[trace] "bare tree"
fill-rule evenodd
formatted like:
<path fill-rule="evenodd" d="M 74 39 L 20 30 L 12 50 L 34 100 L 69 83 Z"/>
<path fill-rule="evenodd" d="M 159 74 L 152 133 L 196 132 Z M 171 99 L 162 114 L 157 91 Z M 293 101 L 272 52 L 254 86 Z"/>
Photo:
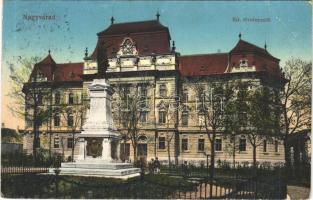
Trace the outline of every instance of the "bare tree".
<path fill-rule="evenodd" d="M 37 162 L 37 150 L 40 146 L 39 141 L 39 129 L 41 125 L 49 120 L 50 113 L 46 106 L 45 107 L 43 102 L 48 100 L 50 98 L 50 94 L 44 82 L 45 82 L 46 77 L 44 77 L 41 71 L 39 66 L 37 64 L 40 59 L 37 57 L 27 59 L 18 59 L 16 65 L 10 63 L 10 77 L 11 89 L 9 95 L 13 101 L 13 103 L 9 105 L 9 108 L 15 116 L 18 116 L 26 121 L 26 127 L 31 128 L 32 135 L 34 136 L 33 145 L 33 153 L 34 161 Z"/>
<path fill-rule="evenodd" d="M 69 102 L 64 104 L 60 104 L 56 107 L 54 109 L 54 119 L 59 121 L 63 127 L 67 127 L 67 128 L 70 132 L 72 136 L 71 141 L 72 139 L 71 154 L 71 160 L 74 161 L 74 157 L 75 147 L 79 139 L 80 138 L 76 138 L 76 134 L 79 133 L 84 122 L 86 115 L 89 106 L 85 100 L 84 102 L 84 98 L 83 94 L 79 95 L 80 94 L 75 93 L 75 91 L 68 90 L 69 94 Z M 60 115 L 62 115 L 63 119 L 64 120 L 60 119 Z M 60 92 L 62 91 L 58 91 L 56 92 Z"/>
<path fill-rule="evenodd" d="M 122 131 L 124 143 L 124 148 L 127 141 L 130 140 L 133 148 L 134 156 L 133 158 L 135 162 L 137 159 L 137 151 L 138 139 L 140 128 L 140 119 L 142 112 L 146 112 L 149 106 L 147 99 L 147 95 L 142 95 L 142 90 L 141 88 L 150 86 L 148 82 L 142 82 L 144 83 L 126 84 L 114 84 L 113 89 L 114 87 L 115 93 L 115 101 L 113 104 L 114 115 L 115 121 L 117 121 L 121 131 Z"/>
<path fill-rule="evenodd" d="M 158 109 L 162 112 L 163 112 L 165 119 L 164 118 L 162 124 L 165 124 L 166 128 L 166 141 L 167 147 L 168 161 L 169 169 L 171 166 L 171 143 L 172 141 L 175 136 L 175 131 L 177 130 L 178 124 L 181 118 L 180 114 L 178 113 L 182 110 L 183 106 L 179 101 L 179 97 L 173 96 L 175 97 L 171 97 L 163 98 L 161 101 L 158 106 Z M 170 134 L 170 129 L 171 127 L 174 131 Z"/>
<path fill-rule="evenodd" d="M 197 105 L 197 110 L 199 113 L 199 117 L 202 116 L 202 123 L 199 124 L 201 130 L 203 127 L 209 139 L 210 145 L 210 193 L 214 192 L 213 191 L 213 181 L 215 165 L 215 143 L 216 137 L 218 132 L 222 131 L 224 128 L 224 107 L 229 99 L 230 93 L 232 93 L 232 90 L 227 83 L 218 82 L 214 83 L 213 82 L 209 83 L 204 83 L 200 81 L 196 81 L 192 86 L 198 97 L 199 101 L 199 105 Z"/>
<path fill-rule="evenodd" d="M 278 100 L 277 95 L 269 88 L 262 86 L 249 91 L 245 91 L 247 94 L 247 99 L 245 103 L 243 101 L 242 107 L 238 109 L 245 111 L 248 114 L 243 118 L 247 122 L 243 128 L 243 132 L 247 138 L 253 149 L 253 166 L 256 167 L 256 148 L 265 142 L 270 141 L 280 136 L 279 125 L 278 120 L 280 115 L 279 110 L 276 105 Z M 246 90 L 245 88 L 242 89 Z"/>
<path fill-rule="evenodd" d="M 283 91 L 280 96 L 281 100 L 282 113 L 281 124 L 281 130 L 284 136 L 285 158 L 287 166 L 291 165 L 290 164 L 290 156 L 287 147 L 287 142 L 288 136 L 302 130 L 306 130 L 310 129 L 311 125 L 311 95 L 312 87 L 311 83 L 312 73 L 312 62 L 307 62 L 297 58 L 292 58 L 287 61 L 283 69 L 284 74 L 287 81 Z"/>

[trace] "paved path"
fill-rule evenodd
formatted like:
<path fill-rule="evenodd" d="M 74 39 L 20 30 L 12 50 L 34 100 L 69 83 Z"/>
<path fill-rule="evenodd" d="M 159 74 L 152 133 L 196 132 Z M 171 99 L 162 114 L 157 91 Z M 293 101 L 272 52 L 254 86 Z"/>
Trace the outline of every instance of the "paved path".
<path fill-rule="evenodd" d="M 308 199 L 310 195 L 310 188 L 297 186 L 292 186 L 288 185 L 287 188 L 287 192 L 290 197 L 291 200 Z"/>

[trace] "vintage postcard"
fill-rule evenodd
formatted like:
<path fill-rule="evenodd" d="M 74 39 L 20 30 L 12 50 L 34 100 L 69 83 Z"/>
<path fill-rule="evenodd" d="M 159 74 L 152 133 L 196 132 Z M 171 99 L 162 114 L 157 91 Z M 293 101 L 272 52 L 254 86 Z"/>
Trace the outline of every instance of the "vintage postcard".
<path fill-rule="evenodd" d="M 307 1 L 26 1 L 3 1 L 1 84 L 1 194 L 3 198 L 128 199 L 305 199 L 310 195 L 311 170 L 312 18 L 312 3 Z"/>

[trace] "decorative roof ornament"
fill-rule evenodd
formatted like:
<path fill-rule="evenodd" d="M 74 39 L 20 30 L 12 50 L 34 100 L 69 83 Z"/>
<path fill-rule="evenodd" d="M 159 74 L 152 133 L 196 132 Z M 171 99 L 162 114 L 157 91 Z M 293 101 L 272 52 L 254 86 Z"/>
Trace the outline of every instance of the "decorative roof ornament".
<path fill-rule="evenodd" d="M 111 25 L 114 24 L 115 19 L 114 18 L 112 15 L 111 20 Z"/>
<path fill-rule="evenodd" d="M 266 51 L 267 49 L 267 45 L 265 41 L 264 48 Z"/>
<path fill-rule="evenodd" d="M 176 48 L 175 45 L 175 41 L 173 39 L 172 46 L 172 52 L 175 52 Z"/>
<path fill-rule="evenodd" d="M 159 21 L 160 15 L 159 11 L 157 11 L 156 18 L 157 16 L 157 21 Z"/>
<path fill-rule="evenodd" d="M 51 50 L 49 48 L 48 52 L 49 56 L 51 54 Z"/>
<path fill-rule="evenodd" d="M 85 53 L 85 57 L 88 57 L 88 48 L 86 46 Z"/>
<path fill-rule="evenodd" d="M 242 35 L 240 31 L 239 36 L 239 40 L 241 40 L 241 37 Z"/>

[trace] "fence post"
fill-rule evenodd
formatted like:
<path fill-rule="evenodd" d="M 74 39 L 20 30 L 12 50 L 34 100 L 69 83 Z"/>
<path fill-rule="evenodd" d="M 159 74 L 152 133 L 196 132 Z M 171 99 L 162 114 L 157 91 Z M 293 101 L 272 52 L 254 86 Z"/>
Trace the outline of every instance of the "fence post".
<path fill-rule="evenodd" d="M 59 193 L 58 189 L 59 191 L 58 185 L 59 179 L 59 175 L 61 170 L 57 168 L 54 170 L 55 174 L 55 196 L 57 199 L 58 196 L 58 191 Z"/>

